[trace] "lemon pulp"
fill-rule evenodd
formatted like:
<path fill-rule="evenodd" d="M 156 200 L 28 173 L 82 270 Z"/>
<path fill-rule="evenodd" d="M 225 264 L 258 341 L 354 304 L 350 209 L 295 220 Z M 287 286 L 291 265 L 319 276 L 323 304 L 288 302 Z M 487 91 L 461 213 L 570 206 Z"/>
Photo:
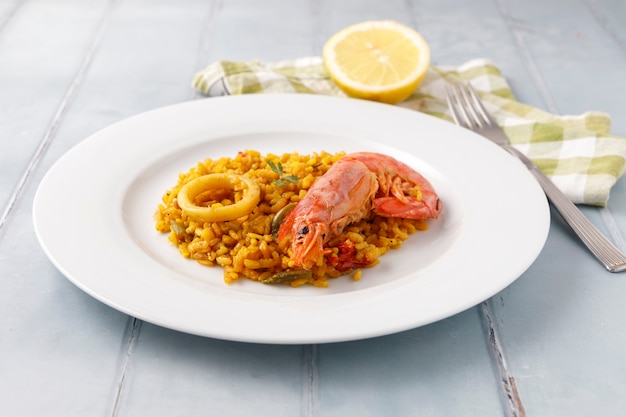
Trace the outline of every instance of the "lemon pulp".
<path fill-rule="evenodd" d="M 323 52 L 324 63 L 331 78 L 348 96 L 390 103 L 397 103 L 409 97 L 422 81 L 430 63 L 430 49 L 420 34 L 408 27 L 394 21 L 368 21 L 347 27 L 333 35 L 325 44 Z"/>

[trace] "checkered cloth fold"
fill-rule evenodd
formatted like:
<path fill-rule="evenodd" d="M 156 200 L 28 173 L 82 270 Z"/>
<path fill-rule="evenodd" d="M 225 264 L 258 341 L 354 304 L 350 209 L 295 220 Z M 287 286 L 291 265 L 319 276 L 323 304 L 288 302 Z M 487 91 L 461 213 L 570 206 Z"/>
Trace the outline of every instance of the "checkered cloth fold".
<path fill-rule="evenodd" d="M 591 111 L 577 116 L 556 116 L 516 101 L 505 78 L 497 67 L 487 60 L 476 59 L 457 67 L 431 66 L 421 86 L 405 101 L 397 105 L 452 121 L 445 99 L 445 85 L 450 82 L 461 81 L 471 82 L 478 91 L 486 106 L 506 133 L 512 145 L 525 154 L 575 203 L 602 206 L 607 204 L 611 188 L 625 171 L 626 149 L 626 139 L 610 134 L 610 116 L 604 113 Z M 268 64 L 256 61 L 246 62 L 216 62 L 196 74 L 193 80 L 193 87 L 208 96 L 257 93 L 303 93 L 346 96 L 330 79 L 320 57 L 306 57 L 298 59 Z"/>

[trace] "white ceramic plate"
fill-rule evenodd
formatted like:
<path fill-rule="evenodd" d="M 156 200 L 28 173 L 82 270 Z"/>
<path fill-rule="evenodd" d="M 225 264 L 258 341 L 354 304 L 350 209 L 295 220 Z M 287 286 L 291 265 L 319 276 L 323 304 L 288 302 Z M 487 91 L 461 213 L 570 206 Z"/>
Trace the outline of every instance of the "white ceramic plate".
<path fill-rule="evenodd" d="M 36 233 L 49 258 L 66 277 L 89 294 L 116 309 L 152 323 L 185 332 L 228 340 L 268 343 L 315 343 L 345 341 L 384 335 L 424 325 L 452 315 L 480 303 L 509 285 L 529 267 L 542 249 L 549 229 L 549 208 L 541 189 L 520 162 L 487 140 L 447 122 L 406 109 L 359 100 L 303 95 L 253 95 L 203 99 L 162 108 L 133 117 L 99 131 L 70 150 L 50 169 L 38 188 L 33 210 Z M 267 153 L 335 151 L 379 151 L 403 160 L 426 176 L 436 188 L 445 207 L 439 220 L 430 222 L 430 230 L 413 235 L 402 248 L 382 256 L 380 265 L 365 271 L 358 283 L 346 277 L 330 281 L 330 288 L 270 286 L 243 280 L 230 285 L 223 284 L 223 269 L 205 267 L 181 257 L 164 235 L 155 231 L 153 215 L 163 193 L 175 183 L 178 175 L 208 157 L 232 156 L 247 148 Z"/>

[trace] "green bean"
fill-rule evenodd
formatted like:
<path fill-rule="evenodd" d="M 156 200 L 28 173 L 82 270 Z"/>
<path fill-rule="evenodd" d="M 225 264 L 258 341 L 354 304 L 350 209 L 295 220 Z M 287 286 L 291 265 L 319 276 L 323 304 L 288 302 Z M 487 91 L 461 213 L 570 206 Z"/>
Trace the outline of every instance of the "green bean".
<path fill-rule="evenodd" d="M 280 284 L 287 283 L 294 280 L 299 279 L 307 279 L 312 277 L 312 271 L 308 270 L 292 270 L 290 271 L 284 271 L 276 273 L 260 281 L 265 284 Z"/>
<path fill-rule="evenodd" d="M 288 204 L 278 211 L 272 221 L 271 228 L 271 233 L 276 240 L 280 226 L 288 214 L 294 209 L 297 204 L 292 202 Z"/>

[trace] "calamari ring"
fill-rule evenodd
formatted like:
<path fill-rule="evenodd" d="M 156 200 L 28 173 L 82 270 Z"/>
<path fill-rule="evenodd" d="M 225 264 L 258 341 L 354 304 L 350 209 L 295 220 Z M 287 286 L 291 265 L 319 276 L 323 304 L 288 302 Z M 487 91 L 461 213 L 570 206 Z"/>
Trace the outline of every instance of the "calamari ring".
<path fill-rule="evenodd" d="M 177 197 L 178 204 L 185 214 L 192 219 L 197 221 L 210 222 L 233 220 L 248 214 L 257 206 L 260 200 L 260 188 L 255 182 L 248 178 L 240 175 L 221 173 L 215 173 L 202 176 L 195 179 L 184 185 L 180 190 Z M 194 203 L 195 198 L 202 193 L 215 189 L 232 189 L 242 183 L 245 185 L 246 189 L 241 200 L 233 204 L 221 207 L 209 207 L 199 206 Z"/>

